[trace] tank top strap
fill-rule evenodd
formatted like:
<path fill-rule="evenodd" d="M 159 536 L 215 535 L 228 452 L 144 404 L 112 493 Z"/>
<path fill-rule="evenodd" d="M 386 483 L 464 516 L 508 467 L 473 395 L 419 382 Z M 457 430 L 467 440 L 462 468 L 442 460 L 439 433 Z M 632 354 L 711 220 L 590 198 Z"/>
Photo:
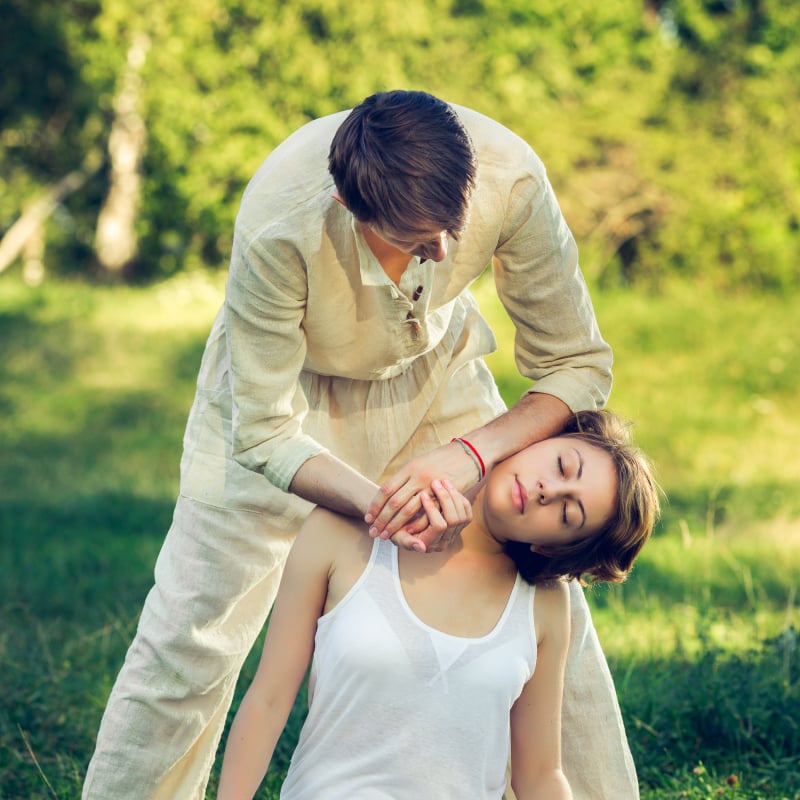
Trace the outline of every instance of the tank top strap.
<path fill-rule="evenodd" d="M 529 629 L 534 631 L 534 618 L 533 614 L 536 586 L 525 581 L 518 573 L 516 580 L 516 584 L 514 596 L 512 599 L 512 607 L 509 614 L 508 624 L 515 625 L 521 623 L 523 619 L 527 620 Z"/>
<path fill-rule="evenodd" d="M 361 585 L 378 602 L 382 602 L 396 604 L 395 600 L 396 546 L 389 541 L 375 538 L 369 564 L 362 577 Z"/>

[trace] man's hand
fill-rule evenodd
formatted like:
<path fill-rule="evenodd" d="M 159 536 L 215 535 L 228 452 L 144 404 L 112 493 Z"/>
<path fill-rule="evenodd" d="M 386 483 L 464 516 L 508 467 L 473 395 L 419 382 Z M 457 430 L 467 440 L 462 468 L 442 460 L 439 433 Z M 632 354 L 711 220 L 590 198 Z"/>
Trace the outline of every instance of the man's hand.
<path fill-rule="evenodd" d="M 438 551 L 448 547 L 472 518 L 472 508 L 469 499 L 456 489 L 453 483 L 448 479 L 436 479 L 432 481 L 430 490 L 424 490 L 415 495 L 421 507 L 408 524 L 391 534 L 385 529 L 380 538 L 389 539 L 396 545 L 421 552 Z M 370 536 L 379 536 L 377 530 L 373 526 L 370 530 Z"/>
<path fill-rule="evenodd" d="M 370 503 L 364 520 L 370 525 L 370 535 L 391 538 L 403 528 L 408 528 L 409 532 L 422 535 L 428 527 L 417 516 L 422 510 L 422 504 L 419 496 L 421 492 L 431 490 L 432 482 L 437 479 L 449 480 L 457 491 L 463 492 L 477 483 L 479 477 L 476 467 L 458 443 L 449 443 L 411 460 L 386 482 L 381 487 Z M 430 535 L 426 534 L 422 540 L 430 540 Z"/>

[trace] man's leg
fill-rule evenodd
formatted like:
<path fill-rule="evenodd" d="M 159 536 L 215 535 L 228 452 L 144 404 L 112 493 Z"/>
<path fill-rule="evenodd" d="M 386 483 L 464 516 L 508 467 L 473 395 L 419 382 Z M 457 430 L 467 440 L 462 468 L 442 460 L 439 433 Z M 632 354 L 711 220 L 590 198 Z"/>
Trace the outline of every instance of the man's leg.
<path fill-rule="evenodd" d="M 637 774 L 629 748 L 612 678 L 595 630 L 583 589 L 575 580 L 570 585 L 572 631 L 567 661 L 562 722 L 562 753 L 564 770 L 572 788 L 575 800 L 638 800 L 639 794 Z"/>
<path fill-rule="evenodd" d="M 575 580 L 570 583 L 571 607 L 571 637 L 567 660 L 562 718 L 562 759 L 564 771 L 572 789 L 574 800 L 639 800 L 638 782 L 611 676 L 594 628 L 583 590 Z M 504 800 L 517 800 L 510 784 L 511 772 L 509 767 Z"/>
<path fill-rule="evenodd" d="M 276 593 L 280 576 L 293 536 L 270 529 L 264 516 L 256 512 L 215 508 L 183 497 L 178 500 L 173 521 L 155 568 L 155 585 L 147 597 L 137 632 L 107 704 L 83 790 L 84 800 L 199 800 L 203 797 L 241 665 L 263 625 Z"/>

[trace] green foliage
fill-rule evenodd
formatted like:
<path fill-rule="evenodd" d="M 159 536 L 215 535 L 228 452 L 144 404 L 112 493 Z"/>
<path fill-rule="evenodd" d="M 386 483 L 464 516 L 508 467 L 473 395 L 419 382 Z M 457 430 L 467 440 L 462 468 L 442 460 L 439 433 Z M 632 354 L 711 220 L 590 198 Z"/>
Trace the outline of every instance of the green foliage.
<path fill-rule="evenodd" d="M 269 151 L 296 127 L 313 118 L 348 107 L 374 91 L 398 87 L 423 88 L 496 117 L 528 140 L 545 160 L 583 250 L 586 273 L 608 286 L 637 283 L 658 287 L 665 274 L 700 278 L 716 286 L 782 290 L 797 283 L 800 203 L 797 125 L 792 124 L 798 93 L 800 6 L 775 0 L 671 0 L 659 3 L 498 0 L 389 0 L 380 4 L 319 0 L 200 0 L 190 8 L 174 0 L 152 5 L 124 0 L 28 3 L 0 0 L 0 9 L 13 35 L 3 51 L 5 81 L 0 96 L 4 149 L 0 159 L 0 230 L 6 229 L 42 186 L 106 149 L 114 92 L 132 35 L 143 31 L 152 42 L 144 69 L 143 111 L 149 133 L 138 227 L 141 246 L 136 278 L 166 276 L 191 265 L 225 266 L 236 210 L 246 181 Z M 48 225 L 47 265 L 52 272 L 91 272 L 94 227 L 108 179 L 103 171 L 66 202 Z"/>

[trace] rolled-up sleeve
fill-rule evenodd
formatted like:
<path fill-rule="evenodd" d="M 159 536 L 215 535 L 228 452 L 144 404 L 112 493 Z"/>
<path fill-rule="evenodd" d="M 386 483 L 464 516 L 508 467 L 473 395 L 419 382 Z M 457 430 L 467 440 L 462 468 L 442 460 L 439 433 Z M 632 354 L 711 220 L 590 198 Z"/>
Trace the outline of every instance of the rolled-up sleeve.
<path fill-rule="evenodd" d="M 602 338 L 587 287 L 579 266 L 577 246 L 562 214 L 541 162 L 531 151 L 529 167 L 517 179 L 510 191 L 504 229 L 494 259 L 495 280 L 499 296 L 515 327 L 515 358 L 520 373 L 536 382 L 531 390 L 556 396 L 574 411 L 599 408 L 606 404 L 611 388 L 612 351 Z"/>
<path fill-rule="evenodd" d="M 302 422 L 309 408 L 298 381 L 306 353 L 306 342 L 302 324 L 306 305 L 307 285 L 305 266 L 297 250 L 290 242 L 261 235 L 249 238 L 240 232 L 235 239 L 225 301 L 225 323 L 229 350 L 232 409 L 231 417 L 233 458 L 247 468 L 262 473 L 273 484 L 286 492 L 298 468 L 309 458 L 326 450 L 317 441 L 302 432 Z"/>

